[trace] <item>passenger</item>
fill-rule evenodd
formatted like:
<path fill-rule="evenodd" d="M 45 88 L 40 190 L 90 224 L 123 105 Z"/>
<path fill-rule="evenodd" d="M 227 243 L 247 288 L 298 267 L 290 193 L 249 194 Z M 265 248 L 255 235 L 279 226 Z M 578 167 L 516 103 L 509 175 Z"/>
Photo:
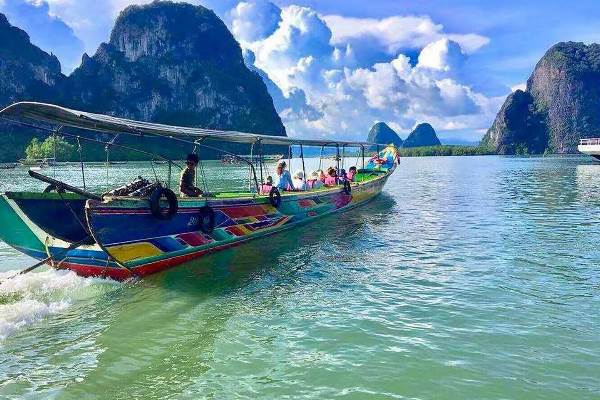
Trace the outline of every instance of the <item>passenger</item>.
<path fill-rule="evenodd" d="M 307 180 L 307 182 L 309 190 L 312 189 L 319 189 L 323 187 L 323 181 L 321 181 L 320 177 L 320 173 L 322 173 L 322 171 L 318 170 L 320 171 L 313 171 L 310 176 Z"/>
<path fill-rule="evenodd" d="M 338 175 L 338 183 L 343 184 L 346 179 L 347 179 L 346 174 L 346 173 L 345 169 L 341 169 Z"/>
<path fill-rule="evenodd" d="M 375 164 L 379 166 L 386 162 L 385 161 L 385 160 L 380 158 L 379 155 L 379 153 L 375 152 L 371 158 L 370 161 L 374 162 Z"/>
<path fill-rule="evenodd" d="M 348 172 L 346 176 L 347 178 L 350 182 L 354 182 L 356 174 L 357 174 L 357 169 L 355 166 L 351 166 L 353 167 L 350 167 Z"/>
<path fill-rule="evenodd" d="M 297 170 L 294 175 L 292 180 L 293 184 L 293 188 L 298 191 L 306 191 L 307 189 L 307 185 L 304 179 L 304 174 L 302 170 Z"/>
<path fill-rule="evenodd" d="M 196 187 L 195 186 L 195 176 L 196 172 L 195 169 L 199 161 L 199 157 L 195 154 L 188 154 L 186 161 L 186 168 L 181 172 L 179 188 L 181 197 L 198 197 L 202 195 L 202 190 Z"/>
<path fill-rule="evenodd" d="M 324 172 L 322 172 L 324 171 L 320 169 L 317 171 L 319 175 L 319 180 L 324 184 L 325 181 L 327 177 L 326 176 Z"/>
<path fill-rule="evenodd" d="M 285 161 L 282 160 L 277 163 L 276 175 L 274 183 L 274 186 L 281 190 L 288 191 L 293 189 L 293 185 L 292 178 L 290 174 L 286 169 L 287 165 Z"/>
<path fill-rule="evenodd" d="M 261 187 L 261 191 L 263 194 L 267 194 L 270 193 L 271 190 L 273 185 L 273 179 L 271 176 L 267 176 L 266 181 Z"/>
<path fill-rule="evenodd" d="M 336 186 L 337 184 L 337 178 L 335 169 L 332 167 L 331 166 L 328 170 L 328 175 L 325 180 L 324 185 L 327 186 Z"/>

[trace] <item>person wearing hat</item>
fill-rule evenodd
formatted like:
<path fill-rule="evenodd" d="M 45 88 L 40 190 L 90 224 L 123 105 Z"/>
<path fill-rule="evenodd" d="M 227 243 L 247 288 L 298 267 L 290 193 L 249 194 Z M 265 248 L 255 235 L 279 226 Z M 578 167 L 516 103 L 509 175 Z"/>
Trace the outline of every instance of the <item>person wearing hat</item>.
<path fill-rule="evenodd" d="M 292 180 L 294 189 L 298 191 L 306 191 L 307 189 L 307 185 L 305 180 L 304 179 L 304 174 L 302 170 L 297 170 L 294 175 Z"/>
<path fill-rule="evenodd" d="M 274 186 L 278 188 L 279 190 L 283 190 L 287 191 L 289 190 L 293 190 L 293 184 L 291 174 L 286 169 L 287 165 L 285 161 L 283 160 L 278 162 L 274 179 Z"/>

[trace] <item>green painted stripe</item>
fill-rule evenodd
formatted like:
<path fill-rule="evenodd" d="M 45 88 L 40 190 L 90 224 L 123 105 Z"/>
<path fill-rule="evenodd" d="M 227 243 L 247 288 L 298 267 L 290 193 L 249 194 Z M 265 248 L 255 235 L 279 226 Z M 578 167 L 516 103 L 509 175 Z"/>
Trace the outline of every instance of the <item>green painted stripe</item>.
<path fill-rule="evenodd" d="M 43 244 L 21 218 L 13 209 L 8 202 L 4 194 L 0 198 L 0 239 L 14 247 L 20 247 L 45 252 L 45 248 Z"/>

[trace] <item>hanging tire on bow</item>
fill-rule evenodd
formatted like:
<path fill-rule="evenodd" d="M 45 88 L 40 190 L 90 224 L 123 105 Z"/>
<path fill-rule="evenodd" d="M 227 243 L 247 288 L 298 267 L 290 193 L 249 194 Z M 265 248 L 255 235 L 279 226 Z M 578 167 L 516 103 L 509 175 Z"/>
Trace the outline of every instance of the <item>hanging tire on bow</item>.
<path fill-rule="evenodd" d="M 208 206 L 200 207 L 199 214 L 199 227 L 202 232 L 206 234 L 211 234 L 215 227 L 215 214 L 212 208 Z"/>
<path fill-rule="evenodd" d="M 272 187 L 269 193 L 269 200 L 270 204 L 274 207 L 278 209 L 281 204 L 281 195 L 277 187 Z"/>
<path fill-rule="evenodd" d="M 152 193 L 150 197 L 150 209 L 153 216 L 158 219 L 163 220 L 168 220 L 174 217 L 178 210 L 178 201 L 176 196 L 174 192 L 170 189 L 161 187 L 157 187 Z M 162 208 L 160 203 L 163 197 L 167 200 L 168 204 L 168 208 Z"/>
<path fill-rule="evenodd" d="M 347 195 L 351 195 L 352 190 L 350 181 L 349 180 L 345 180 L 343 186 L 343 192 Z"/>

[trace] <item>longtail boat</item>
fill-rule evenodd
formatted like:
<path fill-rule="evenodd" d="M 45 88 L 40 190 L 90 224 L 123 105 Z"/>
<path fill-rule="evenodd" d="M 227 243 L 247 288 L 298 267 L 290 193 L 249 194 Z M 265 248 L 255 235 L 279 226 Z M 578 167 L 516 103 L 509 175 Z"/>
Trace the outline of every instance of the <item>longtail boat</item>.
<path fill-rule="evenodd" d="M 120 280 L 148 275 L 203 256 L 208 253 L 228 248 L 255 238 L 271 235 L 329 214 L 346 210 L 365 203 L 379 194 L 399 163 L 398 151 L 394 146 L 378 143 L 376 156 L 366 162 L 364 153 L 375 147 L 374 143 L 304 139 L 174 126 L 136 121 L 69 109 L 51 104 L 23 102 L 14 104 L 0 111 L 0 118 L 65 137 L 78 142 L 89 141 L 138 151 L 150 157 L 150 162 L 159 161 L 168 164 L 168 182 L 155 182 L 151 193 L 92 193 L 83 189 L 30 170 L 30 177 L 46 182 L 49 186 L 44 192 L 7 192 L 0 195 L 0 239 L 19 251 L 59 269 L 70 269 L 83 276 L 100 276 Z M 216 150 L 207 141 L 229 142 L 247 144 L 256 152 L 245 158 L 222 150 L 223 154 L 235 158 L 249 167 L 249 185 L 244 191 L 226 192 L 206 192 L 200 197 L 177 197 L 170 188 L 172 171 L 182 167 L 176 162 L 153 153 L 116 143 L 115 139 L 105 142 L 86 132 L 105 134 L 158 137 L 186 144 L 195 149 L 204 147 Z M 352 147 L 361 149 L 362 165 L 352 180 L 341 180 L 334 186 L 304 191 L 280 191 L 276 188 L 264 189 L 264 163 L 263 146 L 299 147 L 304 169 L 303 149 L 307 146 L 336 148 L 338 168 L 345 158 L 339 156 L 341 149 Z M 80 172 L 84 173 L 84 164 L 82 160 Z"/>

